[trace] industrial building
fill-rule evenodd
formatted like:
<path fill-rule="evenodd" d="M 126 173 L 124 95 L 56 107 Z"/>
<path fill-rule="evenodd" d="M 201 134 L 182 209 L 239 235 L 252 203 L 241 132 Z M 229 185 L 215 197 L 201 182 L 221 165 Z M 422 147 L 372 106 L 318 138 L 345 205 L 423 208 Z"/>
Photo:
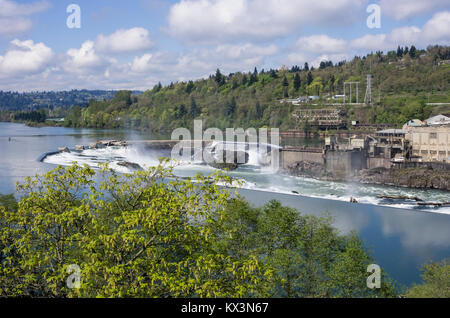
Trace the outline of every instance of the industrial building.
<path fill-rule="evenodd" d="M 413 127 L 409 128 L 407 138 L 411 144 L 412 148 L 412 155 L 416 157 L 421 157 L 423 162 L 432 162 L 436 161 L 441 162 L 450 162 L 450 125 L 445 125 L 439 126 L 433 125 L 435 126 L 429 126 Z"/>

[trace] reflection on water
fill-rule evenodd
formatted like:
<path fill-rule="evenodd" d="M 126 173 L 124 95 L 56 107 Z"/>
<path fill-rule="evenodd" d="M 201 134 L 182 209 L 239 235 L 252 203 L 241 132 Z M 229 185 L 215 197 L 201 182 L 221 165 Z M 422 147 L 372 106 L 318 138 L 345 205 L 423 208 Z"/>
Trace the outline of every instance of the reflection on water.
<path fill-rule="evenodd" d="M 321 215 L 328 212 L 334 219 L 336 225 L 344 234 L 354 230 L 359 232 L 368 248 L 370 248 L 378 264 L 384 268 L 394 279 L 403 284 L 409 284 L 420 281 L 418 267 L 430 259 L 437 261 L 450 256 L 450 215 L 438 213 L 392 208 L 366 204 L 351 204 L 338 199 L 359 190 L 360 199 L 364 200 L 364 196 L 373 199 L 373 194 L 382 191 L 405 191 L 400 189 L 376 186 L 364 186 L 320 181 L 273 174 L 255 167 L 244 167 L 233 176 L 246 179 L 248 187 L 253 189 L 241 189 L 240 193 L 255 205 L 260 205 L 272 199 L 276 199 L 287 205 L 297 208 L 302 213 Z M 71 148 L 79 144 L 86 145 L 101 139 L 119 139 L 132 140 L 156 138 L 148 134 L 130 131 L 103 131 L 88 129 L 54 128 L 32 128 L 16 124 L 0 123 L 0 193 L 10 193 L 14 191 L 14 182 L 23 180 L 24 176 L 30 176 L 53 169 L 55 165 L 48 163 L 40 163 L 37 159 L 44 153 L 54 151 L 59 147 L 64 146 Z M 181 175 L 189 175 L 196 172 L 208 173 L 214 171 L 212 168 L 198 167 L 180 167 L 177 173 Z M 437 198 L 448 195 L 448 193 L 433 191 L 410 190 L 419 196 L 428 196 Z M 265 185 L 271 192 L 256 191 L 259 185 Z M 149 157 L 139 158 L 140 154 L 136 152 L 137 160 L 149 162 Z M 308 196 L 292 195 L 292 190 L 298 190 L 298 192 Z M 108 153 L 105 149 L 105 155 L 117 156 L 114 152 Z M 98 153 L 92 153 L 91 159 L 98 158 Z M 269 188 L 276 183 L 276 188 Z M 67 160 L 74 159 L 68 156 Z"/>
<path fill-rule="evenodd" d="M 446 214 L 432 213 L 368 205 L 334 201 L 322 199 L 271 193 L 258 194 L 257 192 L 240 189 L 240 193 L 256 206 L 260 206 L 273 199 L 280 200 L 283 204 L 298 209 L 301 213 L 322 216 L 329 215 L 335 220 L 334 224 L 344 233 L 354 230 L 360 233 L 365 242 L 365 246 L 371 251 L 378 265 L 385 269 L 392 277 L 400 283 L 405 285 L 420 281 L 420 273 L 418 268 L 429 260 L 440 260 L 450 257 L 450 216 Z"/>

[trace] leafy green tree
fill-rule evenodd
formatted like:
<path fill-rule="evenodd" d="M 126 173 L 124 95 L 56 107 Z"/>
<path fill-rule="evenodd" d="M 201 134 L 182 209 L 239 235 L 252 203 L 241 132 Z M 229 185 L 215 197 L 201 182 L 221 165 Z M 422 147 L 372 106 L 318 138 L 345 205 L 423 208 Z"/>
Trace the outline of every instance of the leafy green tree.
<path fill-rule="evenodd" d="M 279 202 L 271 201 L 262 208 L 253 208 L 246 202 L 240 199 L 234 199 L 228 205 L 224 213 L 212 226 L 220 239 L 217 243 L 220 251 L 235 256 L 244 256 L 250 253 L 257 255 L 259 260 L 265 265 L 267 274 L 261 282 L 260 292 L 268 293 L 273 297 L 390 297 L 396 295 L 396 289 L 392 283 L 387 277 L 383 276 L 381 289 L 372 290 L 367 287 L 367 266 L 374 262 L 367 253 L 360 239 L 355 234 L 341 235 L 332 227 L 330 218 L 320 218 L 313 216 L 303 216 L 297 210 L 282 206 Z M 227 236 L 220 234 L 224 230 L 231 235 Z"/>
<path fill-rule="evenodd" d="M 407 290 L 406 296 L 410 298 L 450 298 L 450 259 L 447 259 L 437 263 L 430 263 L 423 266 L 422 271 L 422 275 L 423 284 L 419 285 L 415 285 Z"/>
<path fill-rule="evenodd" d="M 217 182 L 229 183 L 232 179 L 217 175 L 208 179 L 198 175 L 195 181 L 175 179 L 170 168 L 160 166 L 128 175 L 119 175 L 105 166 L 97 175 L 91 168 L 74 165 L 67 168 L 60 167 L 41 176 L 29 178 L 19 188 L 23 195 L 16 212 L 11 212 L 0 205 L 0 242 L 5 243 L 2 247 L 2 260 L 0 270 L 0 296 L 53 297 L 240 297 L 256 294 L 265 273 L 254 255 L 248 254 L 241 258 L 217 252 L 217 238 L 208 225 L 222 214 L 231 194 L 218 188 Z M 68 269 L 71 264 L 77 264 L 81 270 L 81 284 L 79 289 L 71 289 L 67 287 Z M 221 235 L 230 236 L 226 231 Z"/>

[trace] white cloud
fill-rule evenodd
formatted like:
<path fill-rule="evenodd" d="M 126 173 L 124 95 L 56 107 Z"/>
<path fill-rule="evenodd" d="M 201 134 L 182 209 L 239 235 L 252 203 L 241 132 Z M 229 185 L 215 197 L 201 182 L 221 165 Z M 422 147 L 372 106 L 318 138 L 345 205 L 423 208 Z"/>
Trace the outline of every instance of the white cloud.
<path fill-rule="evenodd" d="M 302 37 L 297 40 L 296 45 L 299 50 L 307 51 L 313 53 L 339 53 L 344 52 L 348 49 L 347 46 L 347 41 L 342 39 L 338 39 L 332 38 L 326 35 L 322 34 L 323 35 L 314 35 L 306 37 Z"/>
<path fill-rule="evenodd" d="M 0 56 L 0 75 L 8 75 L 13 76 L 23 74 L 30 74 L 43 71 L 47 65 L 49 65 L 54 55 L 53 51 L 43 43 L 35 43 L 31 40 L 21 41 L 16 39 L 16 40 L 11 41 L 13 48 L 7 51 L 4 56 Z"/>
<path fill-rule="evenodd" d="M 357 49 L 381 50 L 385 49 L 387 35 L 385 34 L 380 34 L 374 35 L 368 34 L 364 36 L 351 41 L 351 47 Z"/>
<path fill-rule="evenodd" d="M 85 41 L 82 45 L 80 49 L 69 49 L 67 53 L 69 60 L 66 69 L 70 71 L 77 71 L 81 68 L 94 68 L 98 66 L 103 64 L 102 59 L 97 54 L 94 47 L 94 42 L 90 41 Z"/>
<path fill-rule="evenodd" d="M 393 18 L 398 20 L 410 18 L 417 15 L 430 12 L 437 9 L 448 7 L 449 3 L 448 0 L 394 0 L 396 1 L 388 0 L 381 0 L 380 4 L 382 12 Z"/>
<path fill-rule="evenodd" d="M 293 52 L 288 54 L 287 58 L 285 58 L 282 62 L 283 64 L 290 65 L 298 65 L 303 66 L 304 63 L 307 62 L 309 63 L 311 59 L 311 56 L 304 54 L 300 52 Z"/>
<path fill-rule="evenodd" d="M 31 29 L 32 23 L 28 16 L 45 10 L 49 7 L 49 3 L 46 1 L 41 1 L 28 4 L 21 4 L 14 1 L 8 0 L 0 0 L 0 34 L 9 36 L 21 33 Z"/>
<path fill-rule="evenodd" d="M 237 61 L 242 60 L 253 58 L 261 59 L 266 56 L 270 56 L 278 53 L 278 49 L 275 45 L 263 46 L 259 46 L 249 43 L 241 45 L 236 45 L 224 44 L 220 45 L 216 48 L 210 54 L 215 56 L 226 61 L 231 60 Z"/>
<path fill-rule="evenodd" d="M 427 45 L 434 44 L 446 45 L 450 44 L 450 11 L 445 11 L 437 13 L 425 23 L 422 29 L 414 26 L 409 26 L 393 29 L 390 33 L 384 34 L 368 34 L 356 39 L 350 40 L 336 39 L 324 34 L 304 37 L 299 38 L 293 48 L 293 49 L 283 61 L 291 65 L 312 61 L 311 64 L 317 66 L 323 61 L 331 60 L 335 63 L 349 58 L 353 54 L 359 52 L 364 54 L 370 51 L 383 50 L 394 50 L 399 46 L 407 46 L 426 47 Z"/>
<path fill-rule="evenodd" d="M 414 26 L 393 29 L 389 34 L 368 35 L 358 38 L 350 42 L 350 47 L 355 49 L 368 50 L 380 50 L 395 49 L 398 45 L 403 46 L 410 46 L 412 45 L 424 47 L 431 44 L 449 45 L 450 41 L 450 12 L 447 11 L 437 13 L 429 20 L 425 24 L 422 29 Z"/>
<path fill-rule="evenodd" d="M 350 47 L 354 49 L 365 50 L 381 50 L 394 49 L 398 46 L 407 46 L 414 45 L 419 46 L 423 42 L 423 38 L 422 33 L 420 29 L 416 27 L 405 27 L 392 30 L 390 34 L 367 35 L 350 41 Z"/>
<path fill-rule="evenodd" d="M 266 39 L 286 35 L 305 25 L 317 24 L 338 25 L 347 24 L 353 21 L 358 11 L 368 1 L 364 0 L 345 0 L 323 1 L 295 0 L 182 0 L 171 7 L 168 18 L 169 25 L 168 30 L 170 34 L 187 42 L 196 42 L 217 43 L 223 41 L 229 41 L 237 39 Z"/>
<path fill-rule="evenodd" d="M 423 29 L 423 39 L 430 44 L 438 44 L 436 43 L 445 44 L 450 44 L 450 11 L 446 11 L 435 14 L 424 26 Z"/>
<path fill-rule="evenodd" d="M 165 54 L 162 52 L 157 52 L 153 54 L 147 53 L 139 57 L 135 57 L 133 61 L 130 66 L 130 70 L 137 73 L 156 72 L 165 73 L 163 72 L 168 71 L 176 64 L 176 57 L 169 54 Z"/>
<path fill-rule="evenodd" d="M 319 67 L 321 62 L 326 62 L 331 61 L 335 63 L 349 59 L 349 55 L 344 53 L 339 53 L 341 54 L 324 54 L 317 57 L 311 62 L 311 65 L 315 67 Z"/>
<path fill-rule="evenodd" d="M 153 43 L 150 38 L 148 30 L 138 27 L 128 29 L 120 29 L 113 33 L 109 35 L 100 34 L 97 38 L 95 45 L 98 51 L 108 53 L 127 53 L 141 51 L 147 49 L 153 48 Z"/>
<path fill-rule="evenodd" d="M 247 43 L 240 45 L 223 44 L 216 47 L 196 49 L 186 53 L 177 55 L 172 55 L 159 52 L 152 54 L 147 53 L 139 57 L 135 57 L 133 61 L 130 65 L 130 71 L 140 74 L 146 73 L 159 76 L 161 81 L 173 81 L 177 80 L 182 81 L 188 79 L 203 77 L 213 73 L 219 67 L 224 73 L 240 71 L 251 70 L 255 67 L 260 67 L 264 62 L 267 57 L 273 56 L 279 52 L 278 48 L 274 45 L 262 46 Z"/>

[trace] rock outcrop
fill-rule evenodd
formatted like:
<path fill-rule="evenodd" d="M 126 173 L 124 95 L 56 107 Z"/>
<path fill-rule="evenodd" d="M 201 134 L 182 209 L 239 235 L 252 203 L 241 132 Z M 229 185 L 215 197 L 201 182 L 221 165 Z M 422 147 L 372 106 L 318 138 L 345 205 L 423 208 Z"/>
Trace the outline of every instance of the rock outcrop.
<path fill-rule="evenodd" d="M 59 147 L 58 150 L 58 152 L 62 153 L 66 152 L 64 153 L 70 153 L 70 151 L 68 147 Z"/>
<path fill-rule="evenodd" d="M 238 164 L 234 163 L 221 163 L 214 162 L 209 164 L 209 166 L 210 166 L 217 169 L 226 170 L 231 170 L 229 171 L 235 170 L 238 168 Z"/>
<path fill-rule="evenodd" d="M 358 176 L 356 177 L 359 182 L 364 183 L 399 186 L 404 187 L 424 189 L 431 189 L 450 190 L 450 171 L 430 168 L 413 168 L 397 169 L 393 168 L 389 169 L 385 168 L 374 168 L 376 169 L 365 170 L 361 170 Z"/>
<path fill-rule="evenodd" d="M 128 168 L 131 170 L 143 170 L 141 166 L 138 164 L 130 162 L 118 162 L 117 165 Z"/>
<path fill-rule="evenodd" d="M 288 167 L 287 172 L 291 175 L 302 177 L 312 178 L 324 180 L 335 180 L 335 176 L 331 173 L 327 171 L 324 165 L 317 163 L 313 162 L 301 161 L 303 162 L 298 162 Z"/>
<path fill-rule="evenodd" d="M 290 166 L 286 170 L 290 175 L 313 178 L 322 180 L 335 181 L 359 182 L 365 184 L 374 184 L 423 189 L 437 189 L 450 191 L 450 170 L 445 170 L 428 167 L 402 168 L 378 168 L 361 170 L 354 176 L 343 177 L 337 172 L 329 171 L 321 164 L 310 162 L 299 162 Z"/>
<path fill-rule="evenodd" d="M 211 162 L 207 162 L 208 165 L 217 169 L 228 170 L 236 170 L 239 165 L 248 163 L 249 159 L 249 154 L 245 152 L 239 151 L 220 151 L 212 156 L 215 159 Z M 233 162 L 227 162 L 229 155 L 233 160 Z"/>

